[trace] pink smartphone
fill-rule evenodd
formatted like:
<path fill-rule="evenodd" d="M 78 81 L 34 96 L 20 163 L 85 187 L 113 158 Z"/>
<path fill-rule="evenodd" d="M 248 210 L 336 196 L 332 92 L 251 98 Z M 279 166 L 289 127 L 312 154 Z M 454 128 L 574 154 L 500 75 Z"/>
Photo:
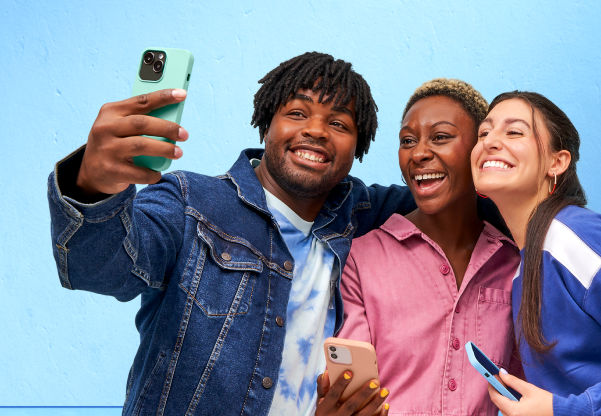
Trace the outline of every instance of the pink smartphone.
<path fill-rule="evenodd" d="M 351 370 L 353 374 L 353 379 L 342 394 L 341 399 L 345 400 L 368 381 L 372 379 L 378 379 L 378 369 L 375 349 L 370 343 L 333 337 L 325 339 L 324 346 L 324 350 L 326 358 L 326 366 L 331 386 L 336 381 L 345 370 Z"/>

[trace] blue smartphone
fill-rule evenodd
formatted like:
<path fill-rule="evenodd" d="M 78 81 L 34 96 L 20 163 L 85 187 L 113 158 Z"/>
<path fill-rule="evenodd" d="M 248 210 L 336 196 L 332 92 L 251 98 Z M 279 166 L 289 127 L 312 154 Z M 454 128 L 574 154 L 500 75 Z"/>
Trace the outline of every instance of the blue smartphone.
<path fill-rule="evenodd" d="M 179 88 L 187 90 L 194 61 L 193 54 L 186 50 L 167 48 L 148 48 L 142 52 L 137 76 L 133 86 L 133 96 L 148 93 L 162 89 Z M 147 115 L 171 121 L 179 125 L 185 101 L 173 104 L 152 111 Z M 170 166 L 171 160 L 166 158 L 150 156 L 136 156 L 133 161 L 137 165 L 159 171 L 165 170 Z M 155 139 L 175 143 L 163 137 L 147 136 Z"/>
<path fill-rule="evenodd" d="M 466 352 L 469 360 L 472 365 L 479 373 L 483 375 L 488 382 L 502 395 L 514 401 L 519 401 L 521 394 L 509 387 L 504 385 L 498 378 L 499 368 L 475 345 L 470 341 L 465 344 Z"/>

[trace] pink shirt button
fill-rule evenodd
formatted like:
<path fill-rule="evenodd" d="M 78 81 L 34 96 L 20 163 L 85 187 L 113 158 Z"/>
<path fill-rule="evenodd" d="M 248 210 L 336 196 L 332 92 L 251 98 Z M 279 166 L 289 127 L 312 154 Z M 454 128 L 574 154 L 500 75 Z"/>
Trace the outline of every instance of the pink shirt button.
<path fill-rule="evenodd" d="M 449 390 L 454 391 L 457 389 L 457 384 L 455 380 L 454 379 L 450 379 L 448 383 L 448 386 Z"/>
<path fill-rule="evenodd" d="M 460 346 L 460 342 L 458 338 L 456 338 L 452 341 L 452 345 L 455 350 L 459 350 Z"/>
<path fill-rule="evenodd" d="M 448 265 L 444 264 L 442 265 L 441 265 L 439 269 L 440 271 L 443 275 L 447 275 L 450 271 L 450 267 Z"/>

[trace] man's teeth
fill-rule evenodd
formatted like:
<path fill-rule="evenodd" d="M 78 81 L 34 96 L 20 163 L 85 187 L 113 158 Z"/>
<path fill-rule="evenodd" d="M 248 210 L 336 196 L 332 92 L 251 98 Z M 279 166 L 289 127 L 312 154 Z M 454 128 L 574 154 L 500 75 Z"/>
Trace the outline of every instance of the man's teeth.
<path fill-rule="evenodd" d="M 418 181 L 432 179 L 437 179 L 442 178 L 446 175 L 443 173 L 429 173 L 427 174 L 419 175 L 419 174 L 414 176 L 414 179 Z"/>
<path fill-rule="evenodd" d="M 325 158 L 322 156 L 318 156 L 313 154 L 300 151 L 296 151 L 295 153 L 298 157 L 312 161 L 321 163 L 325 162 Z"/>
<path fill-rule="evenodd" d="M 494 168 L 509 169 L 512 167 L 507 164 L 501 161 L 495 160 L 493 160 L 484 162 L 482 167 L 485 168 Z"/>

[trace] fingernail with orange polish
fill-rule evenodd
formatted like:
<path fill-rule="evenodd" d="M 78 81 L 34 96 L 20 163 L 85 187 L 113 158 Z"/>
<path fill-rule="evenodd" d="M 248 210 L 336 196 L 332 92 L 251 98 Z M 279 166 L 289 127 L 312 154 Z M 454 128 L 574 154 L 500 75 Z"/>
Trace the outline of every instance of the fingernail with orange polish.
<path fill-rule="evenodd" d="M 380 391 L 380 397 L 383 398 L 387 397 L 389 394 L 389 390 L 386 388 L 382 388 Z"/>
<path fill-rule="evenodd" d="M 351 379 L 352 377 L 352 372 L 348 370 L 344 372 L 344 379 L 347 380 Z"/>
<path fill-rule="evenodd" d="M 371 389 L 375 389 L 379 387 L 379 386 L 375 381 L 371 381 L 369 385 L 369 386 Z"/>
<path fill-rule="evenodd" d="M 385 403 L 384 405 L 384 409 L 387 410 L 389 410 L 390 406 L 389 403 Z"/>

